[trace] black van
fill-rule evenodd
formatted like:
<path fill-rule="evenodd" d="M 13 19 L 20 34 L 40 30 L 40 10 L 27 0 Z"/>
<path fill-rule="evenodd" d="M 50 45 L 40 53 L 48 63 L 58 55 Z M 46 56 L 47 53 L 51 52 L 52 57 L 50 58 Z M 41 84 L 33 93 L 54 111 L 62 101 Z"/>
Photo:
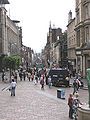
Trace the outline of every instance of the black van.
<path fill-rule="evenodd" d="M 64 86 L 68 87 L 69 85 L 69 80 L 66 78 L 69 77 L 69 71 L 66 69 L 50 69 L 47 76 L 46 83 L 47 85 L 48 83 L 48 77 L 51 76 L 52 85 L 55 86 Z"/>

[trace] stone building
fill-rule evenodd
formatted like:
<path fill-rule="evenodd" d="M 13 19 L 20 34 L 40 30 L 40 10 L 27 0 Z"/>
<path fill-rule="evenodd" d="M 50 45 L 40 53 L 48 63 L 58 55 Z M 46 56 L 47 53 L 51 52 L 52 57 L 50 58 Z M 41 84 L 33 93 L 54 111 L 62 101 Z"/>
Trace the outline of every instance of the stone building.
<path fill-rule="evenodd" d="M 67 46 L 68 60 L 68 66 L 69 70 L 74 71 L 76 71 L 76 52 L 75 50 L 77 46 L 76 42 L 77 44 L 76 39 L 76 34 L 74 28 L 75 30 L 75 18 L 72 18 L 72 12 L 70 11 L 68 15 L 68 19 L 67 32 Z"/>
<path fill-rule="evenodd" d="M 47 35 L 47 41 L 44 51 L 45 56 L 46 66 L 50 67 L 54 64 L 59 64 L 60 59 L 59 54 L 60 56 L 59 51 L 59 47 L 56 46 L 59 45 L 55 43 L 59 40 L 58 39 L 62 33 L 62 30 L 59 28 L 55 28 L 55 25 L 52 29 L 51 24 L 50 22 L 49 31 Z"/>
<path fill-rule="evenodd" d="M 32 63 L 32 58 L 33 50 L 31 48 L 24 45 L 22 45 L 21 58 L 22 56 L 22 66 L 27 69 L 30 67 L 31 67 Z"/>
<path fill-rule="evenodd" d="M 5 4 L 9 4 L 8 0 L 0 0 L 0 54 L 9 55 L 15 55 L 19 54 L 20 55 L 22 40 L 22 31 L 21 27 L 18 26 L 19 21 L 15 20 L 11 20 L 9 17 L 8 15 L 7 17 L 7 10 L 5 8 Z"/>
<path fill-rule="evenodd" d="M 90 0 L 76 0 L 76 5 L 74 6 L 76 6 L 75 10 L 76 14 L 75 18 L 72 19 L 72 13 L 70 10 L 69 15 L 69 16 L 67 28 L 67 32 L 68 46 L 68 59 L 70 63 L 72 66 L 72 67 L 76 66 L 76 70 L 77 74 L 79 71 L 83 77 L 86 77 L 86 69 L 90 67 Z"/>
<path fill-rule="evenodd" d="M 80 71 L 81 71 L 81 72 L 84 78 L 86 75 L 86 69 L 90 67 L 90 0 L 76 0 L 76 10 L 75 8 L 76 12 L 75 10 L 76 14 L 76 21 L 75 25 L 76 37 L 77 42 L 76 55 L 77 55 L 76 60 L 76 64 L 77 72 Z"/>
<path fill-rule="evenodd" d="M 47 35 L 47 41 L 46 45 L 44 49 L 45 62 L 46 66 L 51 67 L 54 65 L 55 66 L 59 66 L 57 67 L 64 66 L 66 64 L 67 60 L 67 45 L 66 38 L 67 40 L 66 35 L 68 33 L 64 32 L 66 33 L 62 33 L 62 29 L 60 28 L 55 28 L 55 25 L 52 29 L 51 24 L 51 22 L 49 28 L 49 33 Z"/>

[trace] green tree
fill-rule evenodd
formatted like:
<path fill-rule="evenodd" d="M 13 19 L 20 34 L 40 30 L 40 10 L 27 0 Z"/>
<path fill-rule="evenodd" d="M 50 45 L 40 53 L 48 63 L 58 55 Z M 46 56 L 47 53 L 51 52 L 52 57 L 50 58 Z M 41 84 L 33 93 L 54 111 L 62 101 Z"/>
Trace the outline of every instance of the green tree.
<path fill-rule="evenodd" d="M 21 62 L 20 63 L 21 59 L 19 56 L 6 56 L 3 58 L 3 62 L 2 63 L 4 67 L 4 69 L 8 69 L 9 67 L 10 71 L 10 82 L 11 80 L 11 74 L 12 70 L 14 70 L 18 69 L 19 66 Z"/>
<path fill-rule="evenodd" d="M 18 69 L 18 68 L 20 64 L 20 57 L 18 56 L 6 56 L 3 58 L 3 62 L 2 62 L 5 69 L 7 69 L 8 68 L 13 70 Z"/>

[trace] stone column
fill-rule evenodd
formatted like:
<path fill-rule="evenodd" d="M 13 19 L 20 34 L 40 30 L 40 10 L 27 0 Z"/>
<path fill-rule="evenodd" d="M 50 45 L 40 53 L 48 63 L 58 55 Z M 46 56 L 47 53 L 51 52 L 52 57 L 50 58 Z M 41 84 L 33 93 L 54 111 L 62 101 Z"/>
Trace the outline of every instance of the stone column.
<path fill-rule="evenodd" d="M 86 70 L 86 66 L 85 63 L 86 65 L 85 55 L 83 55 L 83 77 L 86 77 L 86 71 L 85 68 Z"/>

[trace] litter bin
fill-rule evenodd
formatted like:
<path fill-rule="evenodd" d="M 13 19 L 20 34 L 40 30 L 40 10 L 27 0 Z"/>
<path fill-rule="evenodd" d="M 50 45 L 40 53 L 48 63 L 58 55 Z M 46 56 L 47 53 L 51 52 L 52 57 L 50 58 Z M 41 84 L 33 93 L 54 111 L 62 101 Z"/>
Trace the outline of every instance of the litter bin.
<path fill-rule="evenodd" d="M 58 89 L 57 92 L 57 98 L 65 99 L 65 90 L 63 89 Z"/>

